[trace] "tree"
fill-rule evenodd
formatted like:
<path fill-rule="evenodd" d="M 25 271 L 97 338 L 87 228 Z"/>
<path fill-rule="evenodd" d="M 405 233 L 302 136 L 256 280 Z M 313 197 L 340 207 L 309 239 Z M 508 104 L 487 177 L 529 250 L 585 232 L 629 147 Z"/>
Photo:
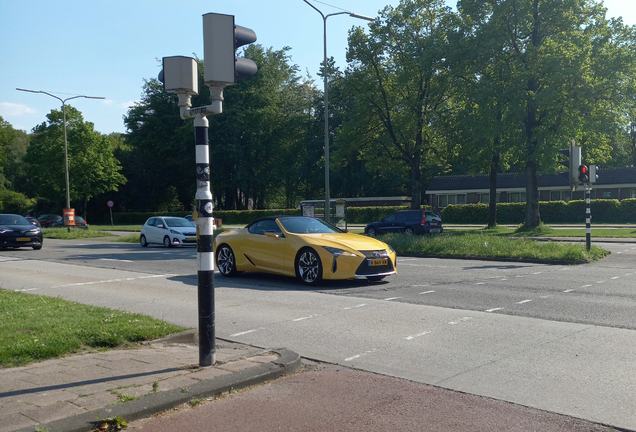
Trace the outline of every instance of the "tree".
<path fill-rule="evenodd" d="M 396 8 L 386 7 L 375 22 L 370 24 L 370 33 L 365 33 L 360 27 L 350 32 L 349 41 L 347 80 L 355 92 L 355 104 L 347 110 L 347 120 L 342 126 L 343 138 L 361 151 L 374 155 L 367 160 L 372 160 L 395 172 L 406 166 L 410 174 L 410 186 L 413 208 L 419 208 L 421 203 L 422 182 L 421 173 L 423 166 L 443 165 L 446 154 L 442 130 L 451 95 L 448 55 L 448 29 L 452 28 L 453 15 L 441 0 L 402 0 Z"/>
<path fill-rule="evenodd" d="M 508 122 L 519 127 L 523 140 L 510 141 L 510 145 L 519 146 L 525 165 L 526 187 L 526 227 L 533 228 L 540 224 L 537 174 L 540 169 L 556 171 L 558 150 L 574 138 L 585 147 L 588 162 L 606 160 L 611 152 L 610 139 L 620 126 L 624 112 L 621 94 L 628 76 L 634 72 L 633 43 L 633 31 L 625 28 L 620 21 L 606 21 L 604 8 L 590 0 L 459 0 L 458 9 L 475 23 L 475 36 L 482 46 L 489 45 L 493 48 L 480 52 L 480 56 L 490 56 L 494 50 L 500 52 L 506 65 L 503 79 L 508 85 L 500 90 L 509 96 Z"/>
<path fill-rule="evenodd" d="M 111 190 L 117 190 L 118 186 L 127 181 L 120 173 L 121 168 L 118 161 L 113 155 L 108 138 L 94 131 L 94 124 L 84 121 L 80 112 L 71 106 L 66 106 L 67 133 L 70 194 L 71 201 L 83 200 L 84 212 L 88 200 L 95 195 Z M 47 116 L 47 121 L 34 128 L 31 143 L 27 149 L 28 173 L 36 187 L 39 196 L 60 203 L 65 202 L 65 171 L 63 117 L 63 111 L 53 110 Z"/>

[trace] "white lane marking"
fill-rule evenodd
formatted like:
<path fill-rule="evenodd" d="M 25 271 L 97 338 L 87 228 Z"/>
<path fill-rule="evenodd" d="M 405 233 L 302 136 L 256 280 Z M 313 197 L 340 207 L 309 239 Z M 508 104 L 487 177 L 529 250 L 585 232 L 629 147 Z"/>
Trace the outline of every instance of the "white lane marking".
<path fill-rule="evenodd" d="M 428 287 L 432 285 L 429 284 L 425 284 L 421 285 L 410 285 L 413 287 Z"/>
<path fill-rule="evenodd" d="M 177 274 L 163 274 L 161 275 L 142 276 L 135 278 L 123 278 L 117 279 L 105 280 L 86 282 L 75 283 L 55 286 L 46 287 L 30 288 L 27 289 L 13 290 L 19 292 L 33 291 L 45 289 L 63 288 L 67 287 L 82 286 L 97 284 L 112 283 L 117 282 L 130 281 L 138 279 L 169 277 L 181 276 Z"/>
<path fill-rule="evenodd" d="M 344 310 L 350 310 L 356 308 L 358 308 L 366 306 L 366 304 L 360 304 L 358 305 L 344 308 Z"/>
<path fill-rule="evenodd" d="M 405 339 L 408 340 L 412 340 L 418 337 L 431 333 L 431 331 L 426 331 L 421 333 L 420 333 L 406 337 Z"/>
<path fill-rule="evenodd" d="M 517 275 L 514 277 L 519 278 L 525 277 L 525 275 Z"/>
<path fill-rule="evenodd" d="M 230 337 L 234 337 L 243 335 L 255 332 L 258 330 L 256 329 L 246 331 L 237 333 L 230 335 Z"/>
<path fill-rule="evenodd" d="M 312 315 L 295 319 L 291 320 L 294 322 L 302 321 L 303 320 L 312 319 L 312 318 L 320 316 L 319 314 L 314 314 Z"/>
<path fill-rule="evenodd" d="M 602 280 L 603 281 L 599 281 L 595 282 L 598 284 L 606 282 Z"/>
<path fill-rule="evenodd" d="M 484 282 L 479 282 L 474 285 L 482 285 L 486 283 Z"/>
<path fill-rule="evenodd" d="M 365 353 L 355 355 L 351 357 L 345 359 L 346 363 L 347 362 L 354 360 L 363 356 L 365 356 L 374 352 L 378 350 L 374 349 L 364 352 Z"/>
<path fill-rule="evenodd" d="M 503 278 L 500 280 L 504 281 L 509 280 L 507 278 Z"/>
<path fill-rule="evenodd" d="M 517 304 L 523 304 L 528 303 L 534 301 L 530 299 L 527 299 L 516 303 Z"/>
<path fill-rule="evenodd" d="M 543 295 L 545 296 L 540 296 L 541 299 L 546 299 L 552 297 L 552 295 Z"/>
<path fill-rule="evenodd" d="M 584 285 L 578 288 L 584 288 L 593 286 L 591 284 L 587 284 L 585 285 Z"/>
<path fill-rule="evenodd" d="M 541 272 L 534 272 L 533 274 L 535 275 L 543 273 Z"/>
<path fill-rule="evenodd" d="M 458 319 L 459 320 L 449 322 L 448 324 L 453 325 L 459 324 L 460 323 L 464 321 L 467 321 L 472 319 L 472 317 L 465 317 Z"/>
<path fill-rule="evenodd" d="M 418 294 L 427 294 L 436 292 L 434 290 L 430 290 L 430 291 L 421 292 Z"/>
<path fill-rule="evenodd" d="M 99 260 L 113 261 L 124 262 L 134 262 L 131 260 L 115 259 L 103 258 L 99 258 Z"/>
<path fill-rule="evenodd" d="M 613 277 L 611 278 L 612 280 L 619 279 L 618 275 L 617 277 Z"/>
<path fill-rule="evenodd" d="M 502 308 L 493 308 L 491 309 L 485 310 L 485 312 L 492 312 L 504 309 Z"/>
<path fill-rule="evenodd" d="M 392 297 L 384 299 L 386 301 L 390 301 L 401 298 L 402 297 Z"/>
<path fill-rule="evenodd" d="M 567 293 L 574 291 L 576 289 L 567 289 L 569 290 L 565 290 L 562 292 Z"/>

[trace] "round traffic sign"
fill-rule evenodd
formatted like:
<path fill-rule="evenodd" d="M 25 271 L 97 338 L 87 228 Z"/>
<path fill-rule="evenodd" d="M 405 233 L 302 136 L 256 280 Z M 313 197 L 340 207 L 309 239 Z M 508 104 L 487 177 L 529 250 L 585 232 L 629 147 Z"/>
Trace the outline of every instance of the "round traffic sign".
<path fill-rule="evenodd" d="M 112 208 L 114 204 L 115 203 L 111 200 L 110 199 L 107 203 L 108 207 L 111 207 Z"/>

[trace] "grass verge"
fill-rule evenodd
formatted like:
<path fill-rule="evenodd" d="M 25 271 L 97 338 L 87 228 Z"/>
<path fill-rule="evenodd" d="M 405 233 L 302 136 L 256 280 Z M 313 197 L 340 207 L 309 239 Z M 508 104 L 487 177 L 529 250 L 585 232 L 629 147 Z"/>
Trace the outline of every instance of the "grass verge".
<path fill-rule="evenodd" d="M 552 242 L 538 242 L 528 238 L 515 238 L 495 232 L 491 233 L 483 231 L 466 233 L 452 232 L 448 234 L 445 230 L 444 234 L 431 236 L 427 235 L 409 237 L 399 234 L 389 234 L 380 237 L 380 240 L 385 241 L 397 252 L 398 256 L 432 256 L 455 257 L 482 258 L 513 260 L 532 260 L 550 262 L 559 262 L 569 264 L 577 264 L 595 261 L 607 256 L 609 252 L 597 247 L 592 247 L 588 253 L 584 244 L 576 244 Z"/>
<path fill-rule="evenodd" d="M 112 234 L 92 228 L 88 229 L 72 228 L 68 233 L 68 229 L 64 227 L 58 228 L 42 228 L 41 232 L 42 231 L 44 238 L 51 238 L 68 240 L 77 239 L 90 238 L 103 237 L 107 237 L 112 236 Z"/>
<path fill-rule="evenodd" d="M 184 329 L 143 315 L 74 303 L 61 299 L 17 292 L 0 289 L 0 363 L 0 367 L 20 366 L 36 361 L 40 361 L 86 350 L 102 350 L 117 347 L 133 346 L 138 342 L 159 338 Z"/>

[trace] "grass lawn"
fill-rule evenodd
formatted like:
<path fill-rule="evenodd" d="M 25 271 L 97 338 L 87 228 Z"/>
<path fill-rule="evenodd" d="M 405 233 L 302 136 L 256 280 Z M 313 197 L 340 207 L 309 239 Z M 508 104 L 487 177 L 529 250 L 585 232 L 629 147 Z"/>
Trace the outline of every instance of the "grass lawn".
<path fill-rule="evenodd" d="M 100 230 L 94 229 L 92 226 L 88 229 L 75 228 L 71 228 L 70 233 L 66 227 L 61 227 L 57 228 L 41 228 L 44 238 L 67 239 L 65 240 L 72 239 L 92 238 L 103 237 L 112 237 L 112 234 Z"/>
<path fill-rule="evenodd" d="M 116 347 L 130 347 L 141 341 L 156 339 L 185 329 L 142 315 L 70 302 L 57 298 L 28 294 L 0 289 L 0 364 L 0 368 L 24 365 L 36 361 L 40 361 L 86 350 L 103 350 Z"/>

